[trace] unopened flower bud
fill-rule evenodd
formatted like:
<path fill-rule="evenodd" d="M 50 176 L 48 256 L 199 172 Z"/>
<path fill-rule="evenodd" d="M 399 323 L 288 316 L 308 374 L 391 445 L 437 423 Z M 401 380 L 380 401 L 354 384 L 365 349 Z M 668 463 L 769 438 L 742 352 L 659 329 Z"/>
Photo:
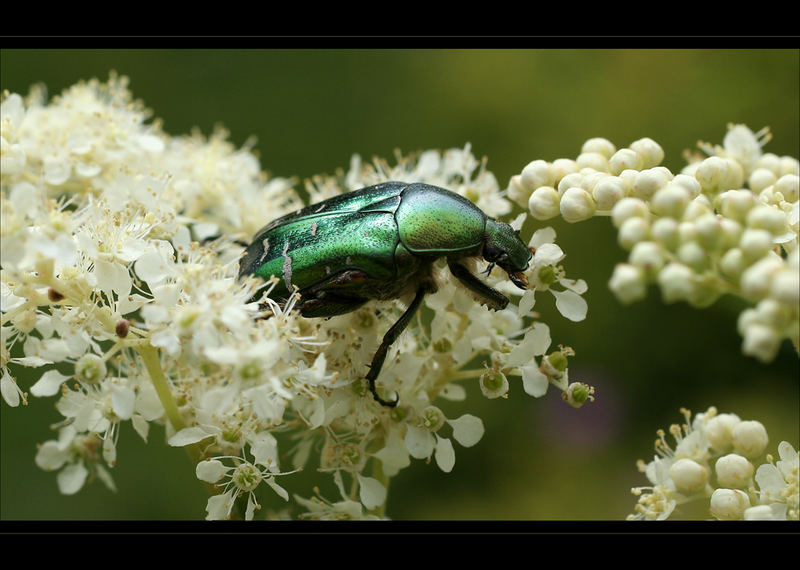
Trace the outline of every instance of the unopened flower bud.
<path fill-rule="evenodd" d="M 547 186 L 542 186 L 533 191 L 528 201 L 528 207 L 532 216 L 538 220 L 546 220 L 558 216 L 560 212 L 560 197 L 558 193 L 554 188 Z"/>
<path fill-rule="evenodd" d="M 626 220 L 619 229 L 617 238 L 620 246 L 629 251 L 638 243 L 649 238 L 649 224 L 644 218 L 638 217 L 633 217 Z"/>
<path fill-rule="evenodd" d="M 626 196 L 625 184 L 623 180 L 616 176 L 606 176 L 593 187 L 592 195 L 597 203 L 598 210 L 611 210 L 615 204 Z"/>
<path fill-rule="evenodd" d="M 641 158 L 641 168 L 651 168 L 659 165 L 664 158 L 664 152 L 660 145 L 650 138 L 645 137 L 631 143 L 630 148 Z"/>
<path fill-rule="evenodd" d="M 608 172 L 608 161 L 607 157 L 600 153 L 596 152 L 583 152 L 575 159 L 579 169 L 590 168 L 597 171 L 604 172 Z"/>
<path fill-rule="evenodd" d="M 765 427 L 758 421 L 750 420 L 752 421 L 743 421 L 736 425 L 733 430 L 733 444 L 736 452 L 748 458 L 754 458 L 763 454 L 769 442 L 767 433 Z"/>
<path fill-rule="evenodd" d="M 658 282 L 661 289 L 663 299 L 665 303 L 670 303 L 688 299 L 691 295 L 694 287 L 693 282 L 694 274 L 690 268 L 679 263 L 671 262 L 666 265 L 660 272 L 658 276 Z"/>
<path fill-rule="evenodd" d="M 757 168 L 751 172 L 748 181 L 748 186 L 753 192 L 758 193 L 769 186 L 773 185 L 777 180 L 776 175 L 770 170 L 763 168 Z"/>
<path fill-rule="evenodd" d="M 686 495 L 690 495 L 702 491 L 705 487 L 708 480 L 708 470 L 694 460 L 686 458 L 681 458 L 674 462 L 670 467 L 669 471 L 670 477 L 674 483 L 677 490 Z"/>
<path fill-rule="evenodd" d="M 719 520 L 742 520 L 745 510 L 751 505 L 747 494 L 740 490 L 728 489 L 722 489 L 716 489 L 712 494 L 710 501 L 710 506 L 712 515 Z"/>
<path fill-rule="evenodd" d="M 591 152 L 598 153 L 608 159 L 616 152 L 616 147 L 612 142 L 604 138 L 598 137 L 589 139 L 582 145 L 581 152 L 584 153 L 589 153 Z"/>
<path fill-rule="evenodd" d="M 671 175 L 668 170 L 662 167 L 656 167 L 640 171 L 635 180 L 632 195 L 643 200 L 650 200 L 657 191 L 665 187 L 671 178 Z"/>
<path fill-rule="evenodd" d="M 560 205 L 560 211 L 563 218 L 568 222 L 572 223 L 586 220 L 590 218 L 594 215 L 596 209 L 596 205 L 590 194 L 581 188 L 572 187 L 566 190 L 561 198 Z"/>
<path fill-rule="evenodd" d="M 781 193 L 787 202 L 793 203 L 798 201 L 800 192 L 798 188 L 800 184 L 800 177 L 796 174 L 786 174 L 782 176 L 775 182 L 774 187 L 776 191 Z"/>
<path fill-rule="evenodd" d="M 732 453 L 719 458 L 716 462 L 715 467 L 718 484 L 724 487 L 738 489 L 742 489 L 746 487 L 750 481 L 754 473 L 754 466 L 744 457 L 735 453 Z"/>
<path fill-rule="evenodd" d="M 661 248 L 657 243 L 650 241 L 642 241 L 635 244 L 632 249 L 629 258 L 629 262 L 633 265 L 641 269 L 649 279 L 653 279 L 663 266 L 665 262 L 663 253 Z"/>
<path fill-rule="evenodd" d="M 621 302 L 627 304 L 643 299 L 646 296 L 647 284 L 642 270 L 634 265 L 624 263 L 620 263 L 615 266 L 612 276 L 609 281 L 609 287 L 619 300 Z"/>
<path fill-rule="evenodd" d="M 642 158 L 638 153 L 628 147 L 627 149 L 621 149 L 614 153 L 609 160 L 609 172 L 614 175 L 618 175 L 625 170 L 639 170 L 642 166 Z"/>
<path fill-rule="evenodd" d="M 637 217 L 649 219 L 650 213 L 649 209 L 646 203 L 638 198 L 626 197 L 619 201 L 614 207 L 612 211 L 612 220 L 616 228 L 620 228 L 625 221 L 630 218 Z"/>
<path fill-rule="evenodd" d="M 525 166 L 520 174 L 521 180 L 521 184 L 532 191 L 542 186 L 552 186 L 554 183 L 554 178 L 550 164 L 543 160 L 534 160 Z"/>
<path fill-rule="evenodd" d="M 709 442 L 714 449 L 719 452 L 724 452 L 731 448 L 733 444 L 733 429 L 742 421 L 734 414 L 724 413 L 716 415 L 708 420 L 706 427 L 706 436 Z"/>
<path fill-rule="evenodd" d="M 675 219 L 669 218 L 660 218 L 651 225 L 651 234 L 652 238 L 668 250 L 673 251 L 680 245 L 680 238 L 678 228 L 679 224 Z"/>

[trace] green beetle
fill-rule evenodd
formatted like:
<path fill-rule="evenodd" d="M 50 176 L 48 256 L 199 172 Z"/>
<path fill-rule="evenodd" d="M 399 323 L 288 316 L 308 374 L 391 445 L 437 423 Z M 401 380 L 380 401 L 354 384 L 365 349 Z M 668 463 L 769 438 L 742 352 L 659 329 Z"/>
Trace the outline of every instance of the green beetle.
<path fill-rule="evenodd" d="M 244 253 L 238 277 L 253 274 L 266 280 L 273 276 L 279 279 L 269 297 L 282 302 L 297 288 L 300 298 L 296 306 L 304 317 L 329 317 L 354 311 L 371 299 L 387 300 L 415 294 L 404 313 L 385 335 L 372 361 L 367 377 L 374 399 L 386 406 L 395 406 L 398 401 L 386 401 L 379 397 L 375 384 L 389 348 L 406 327 L 420 306 L 425 294 L 437 291 L 432 270 L 434 260 L 445 256 L 451 273 L 484 304 L 495 311 L 506 307 L 508 299 L 472 274 L 461 262 L 467 258 L 482 257 L 489 262 L 487 275 L 495 265 L 505 270 L 513 283 L 522 290 L 528 288 L 524 273 L 533 254 L 510 225 L 492 219 L 466 198 L 442 188 L 426 184 L 392 181 L 337 196 L 276 219 L 258 232 Z"/>

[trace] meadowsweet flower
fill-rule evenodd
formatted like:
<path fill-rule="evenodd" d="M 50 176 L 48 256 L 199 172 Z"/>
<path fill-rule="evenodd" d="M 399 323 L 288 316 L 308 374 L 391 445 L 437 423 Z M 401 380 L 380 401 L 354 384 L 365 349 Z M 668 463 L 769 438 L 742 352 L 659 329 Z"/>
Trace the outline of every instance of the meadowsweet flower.
<path fill-rule="evenodd" d="M 556 171 L 556 162 L 569 164 L 569 159 L 535 160 L 510 180 L 509 193 L 537 219 L 544 220 L 560 215 L 568 222 L 577 222 L 599 215 L 610 215 L 618 233 L 618 244 L 628 252 L 628 261 L 618 264 L 608 284 L 621 302 L 630 303 L 645 297 L 648 284 L 659 284 L 665 303 L 684 301 L 696 307 L 708 306 L 724 294 L 734 294 L 752 302 L 777 301 L 780 305 L 781 320 L 769 320 L 766 316 L 746 308 L 739 322 L 743 353 L 767 362 L 773 360 L 784 338 L 800 346 L 797 275 L 798 227 L 798 175 L 800 164 L 796 158 L 763 153 L 762 148 L 771 137 L 767 128 L 753 134 L 745 125 L 730 125 L 722 145 L 698 144 L 708 156 L 688 155 L 690 163 L 678 173 L 660 165 L 665 152 L 653 139 L 641 138 L 622 150 L 606 139 L 592 138 L 583 145 L 573 167 Z"/>
<path fill-rule="evenodd" d="M 665 433 L 661 430 L 656 444 L 657 456 L 649 463 L 639 460 L 639 470 L 645 473 L 653 486 L 633 488 L 633 494 L 639 497 L 632 519 L 663 519 L 680 510 L 680 506 L 691 501 L 709 500 L 709 512 L 715 518 L 721 520 L 764 519 L 798 519 L 798 469 L 797 453 L 789 443 L 783 442 L 779 445 L 780 461 L 773 463 L 771 456 L 767 455 L 766 462 L 755 469 L 753 461 L 764 455 L 768 440 L 763 424 L 757 421 L 739 419 L 735 414 L 720 414 L 712 407 L 691 419 L 690 411 L 683 411 L 687 423 L 682 426 L 673 425 L 669 430 L 678 444 L 673 449 L 664 438 Z M 759 489 L 753 486 L 754 479 Z"/>
<path fill-rule="evenodd" d="M 386 499 L 386 484 L 363 473 L 376 461 L 389 478 L 416 460 L 433 458 L 445 472 L 455 468 L 454 440 L 464 448 L 478 443 L 484 432 L 483 421 L 467 412 L 447 419 L 435 400 L 465 401 L 464 381 L 479 379 L 485 370 L 497 371 L 499 381 L 481 383 L 490 395 L 507 395 L 519 376 L 525 392 L 541 397 L 552 383 L 572 406 L 591 400 L 591 387 L 568 382 L 567 347 L 552 350 L 549 329 L 533 311 L 534 291 L 549 291 L 560 314 L 575 322 L 586 317 L 585 281 L 566 277 L 564 254 L 551 230 L 538 231 L 529 242 L 538 249 L 528 273 L 533 288 L 524 297 L 499 270 L 486 277 L 490 284 L 513 298 L 507 309 L 490 312 L 450 278 L 444 263 L 434 268 L 440 290 L 426 297 L 423 310 L 434 313 L 430 332 L 413 322 L 388 353 L 378 386 L 399 396 L 402 404 L 391 410 L 373 401 L 363 378 L 382 336 L 405 309 L 404 300 L 373 302 L 356 311 L 329 319 L 304 319 L 295 312 L 296 295 L 281 305 L 268 297 L 272 285 L 253 278 L 238 279 L 239 246 L 268 221 L 304 205 L 289 180 L 265 176 L 249 142 L 235 149 L 222 128 L 210 135 L 170 136 L 128 89 L 128 79 L 112 75 L 107 82 L 83 81 L 48 101 L 41 87 L 25 98 L 8 93 L 0 103 L 1 157 L 0 293 L 2 297 L 1 387 L 4 401 L 17 406 L 29 393 L 38 398 L 57 397 L 56 409 L 63 415 L 59 439 L 43 443 L 36 464 L 58 472 L 59 489 L 73 494 L 95 477 L 114 487 L 107 468 L 123 458 L 119 427 L 128 421 L 146 442 L 153 424 L 164 424 L 167 441 L 196 459 L 198 479 L 221 487 L 206 505 L 209 518 L 254 517 L 259 507 L 253 491 L 263 481 L 288 498 L 275 479 L 279 473 L 277 432 L 291 432 L 293 469 L 301 468 L 320 452 L 318 463 L 335 477 L 343 502 L 301 501 L 316 517 L 357 517 L 380 510 Z M 364 163 L 356 155 L 340 177 L 314 177 L 305 185 L 312 202 L 388 180 L 418 181 L 445 187 L 473 201 L 490 217 L 510 215 L 513 202 L 530 198 L 501 189 L 485 160 L 477 160 L 468 146 Z M 530 166 L 524 177 L 558 186 L 562 179 L 579 171 L 577 161 Z M 604 166 L 612 148 L 596 140 L 586 148 L 580 164 Z M 35 369 L 36 378 L 29 388 L 17 386 L 13 373 L 19 366 Z M 350 477 L 354 492 L 345 495 L 342 477 Z M 238 497 L 246 495 L 242 513 L 233 510 Z M 483 358 L 484 369 L 469 367 Z M 520 230 L 523 215 L 513 222 Z"/>

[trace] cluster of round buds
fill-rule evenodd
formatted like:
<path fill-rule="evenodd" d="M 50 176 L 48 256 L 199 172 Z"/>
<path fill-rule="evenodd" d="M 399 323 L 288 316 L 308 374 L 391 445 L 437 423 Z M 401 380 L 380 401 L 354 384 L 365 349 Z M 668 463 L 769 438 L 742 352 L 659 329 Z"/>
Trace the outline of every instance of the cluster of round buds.
<path fill-rule="evenodd" d="M 628 519 L 667 519 L 677 506 L 696 500 L 707 501 L 711 515 L 720 520 L 751 519 L 783 519 L 798 520 L 798 453 L 789 442 L 783 441 L 778 446 L 779 460 L 766 453 L 769 448 L 769 438 L 763 423 L 753 420 L 741 420 L 735 413 L 718 413 L 712 406 L 705 413 L 697 414 L 692 421 L 689 410 L 682 410 L 687 422 L 680 426 L 676 424 L 670 427 L 669 432 L 675 439 L 674 447 L 667 442 L 665 430 L 659 430 L 655 446 L 658 455 L 650 463 L 639 460 L 639 470 L 646 474 L 652 486 L 635 488 L 631 490 L 638 498 L 634 513 Z"/>
<path fill-rule="evenodd" d="M 797 158 L 761 153 L 761 147 L 768 138 L 766 129 L 755 134 L 743 125 L 730 126 L 722 146 L 699 145 L 712 156 L 695 159 L 677 175 L 660 164 L 665 155 L 659 144 L 646 137 L 619 151 L 609 140 L 598 138 L 587 140 L 577 159 L 535 160 L 510 180 L 509 196 L 541 221 L 559 216 L 569 222 L 577 222 L 599 215 L 609 215 L 617 229 L 619 245 L 629 252 L 627 261 L 617 265 L 610 280 L 609 287 L 622 302 L 629 303 L 645 298 L 649 284 L 658 283 L 665 302 L 685 301 L 696 307 L 708 306 L 724 293 L 738 294 L 756 306 L 742 313 L 739 323 L 744 352 L 765 361 L 773 359 L 783 339 L 789 337 L 798 345 L 800 293 L 798 265 L 798 176 L 800 168 Z"/>

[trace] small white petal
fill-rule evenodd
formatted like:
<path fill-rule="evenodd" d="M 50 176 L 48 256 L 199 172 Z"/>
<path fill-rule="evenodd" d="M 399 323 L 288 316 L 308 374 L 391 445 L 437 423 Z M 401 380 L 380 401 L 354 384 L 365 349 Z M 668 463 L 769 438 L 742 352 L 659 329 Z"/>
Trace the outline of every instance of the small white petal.
<path fill-rule="evenodd" d="M 211 483 L 215 483 L 224 477 L 228 471 L 228 469 L 221 461 L 214 459 L 200 461 L 196 467 L 196 475 L 199 480 Z"/>
<path fill-rule="evenodd" d="M 424 459 L 430 457 L 434 449 L 434 439 L 428 430 L 409 425 L 404 440 L 408 451 L 411 456 L 418 459 Z"/>
<path fill-rule="evenodd" d="M 548 386 L 548 381 L 547 376 L 540 371 L 538 366 L 534 363 L 533 365 L 520 367 L 522 373 L 523 387 L 525 392 L 534 397 L 542 397 L 546 393 Z"/>
<path fill-rule="evenodd" d="M 135 391 L 131 388 L 122 386 L 112 386 L 112 408 L 114 412 L 120 419 L 125 420 L 130 419 L 133 414 L 136 397 Z"/>
<path fill-rule="evenodd" d="M 452 442 L 448 439 L 435 435 L 436 439 L 436 444 L 435 457 L 437 464 L 443 471 L 448 473 L 452 471 L 455 463 L 455 454 Z"/>
<path fill-rule="evenodd" d="M 70 376 L 63 375 L 56 370 L 49 370 L 43 374 L 39 380 L 31 387 L 31 392 L 34 396 L 43 397 L 55 395 L 59 390 L 62 383 L 70 378 Z"/>
<path fill-rule="evenodd" d="M 482 437 L 485 431 L 483 421 L 479 418 L 469 414 L 465 414 L 458 418 L 453 420 L 447 420 L 453 429 L 453 436 L 459 444 L 465 447 L 469 447 L 475 445 Z"/>
<path fill-rule="evenodd" d="M 196 443 L 214 435 L 200 427 L 189 427 L 181 430 L 173 435 L 168 441 L 169 445 L 179 447 Z"/>
<path fill-rule="evenodd" d="M 71 495 L 77 493 L 83 486 L 88 475 L 88 471 L 81 461 L 80 463 L 69 465 L 59 472 L 57 476 L 57 482 L 60 492 L 65 495 Z"/>
<path fill-rule="evenodd" d="M 228 518 L 232 504 L 232 498 L 228 492 L 223 494 L 213 496 L 208 499 L 206 510 L 207 514 L 206 520 L 224 520 Z"/>
<path fill-rule="evenodd" d="M 550 290 L 556 298 L 556 306 L 561 314 L 568 319 L 574 322 L 585 320 L 588 309 L 588 304 L 582 297 L 573 291 L 569 290 L 561 292 L 551 289 Z"/>
<path fill-rule="evenodd" d="M 386 488 L 376 479 L 359 475 L 357 475 L 359 486 L 359 497 L 363 505 L 369 510 L 373 509 L 380 506 L 385 502 L 387 493 Z"/>

